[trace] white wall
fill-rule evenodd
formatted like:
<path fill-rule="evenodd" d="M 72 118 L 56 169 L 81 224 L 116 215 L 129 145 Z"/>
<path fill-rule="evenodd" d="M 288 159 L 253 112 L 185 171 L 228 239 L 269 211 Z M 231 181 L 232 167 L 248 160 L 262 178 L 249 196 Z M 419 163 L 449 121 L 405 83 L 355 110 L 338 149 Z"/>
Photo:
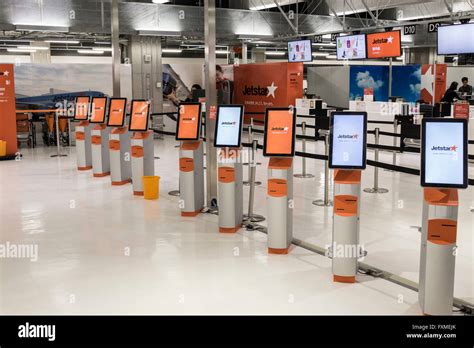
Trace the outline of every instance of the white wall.
<path fill-rule="evenodd" d="M 349 108 L 349 66 L 322 66 L 320 67 L 311 67 L 307 69 L 308 92 L 310 94 L 314 94 L 321 97 L 328 105 Z"/>
<path fill-rule="evenodd" d="M 459 84 L 459 88 L 462 84 L 461 80 L 463 76 L 464 77 L 468 77 L 470 86 L 474 85 L 474 66 L 448 66 L 447 71 L 447 79 L 446 83 L 448 88 L 452 81 L 457 81 Z"/>

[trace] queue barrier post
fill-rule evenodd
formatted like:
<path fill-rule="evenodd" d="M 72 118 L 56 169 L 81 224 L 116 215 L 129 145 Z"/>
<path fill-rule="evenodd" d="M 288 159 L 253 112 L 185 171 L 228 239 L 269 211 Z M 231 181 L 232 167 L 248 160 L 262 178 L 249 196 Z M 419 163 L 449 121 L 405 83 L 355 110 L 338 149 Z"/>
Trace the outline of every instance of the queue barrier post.
<path fill-rule="evenodd" d="M 312 174 L 306 173 L 306 157 L 302 157 L 302 173 L 298 174 L 294 174 L 294 177 L 301 178 L 312 178 L 315 176 Z M 301 126 L 302 128 L 302 135 L 305 136 L 306 134 L 306 122 L 302 122 Z M 302 152 L 305 153 L 306 151 L 306 140 L 304 137 L 302 140 Z"/>
<path fill-rule="evenodd" d="M 372 188 L 366 188 L 365 187 L 364 192 L 369 193 L 385 193 L 389 192 L 389 190 L 385 188 L 380 188 L 379 185 L 378 171 L 378 167 L 374 166 L 374 184 Z M 375 145 L 379 145 L 379 128 L 375 128 Z M 379 162 L 379 150 L 377 147 L 375 150 L 375 154 L 374 156 L 375 162 Z"/>
<path fill-rule="evenodd" d="M 253 159 L 255 157 L 255 153 L 257 149 L 252 146 L 248 151 L 249 156 L 248 164 L 247 162 L 248 168 L 248 180 L 243 182 L 244 187 L 245 186 L 250 186 L 251 184 L 251 169 L 252 165 L 256 165 L 259 163 L 252 163 L 251 158 Z M 248 143 L 253 144 L 254 139 L 253 134 L 253 119 L 252 117 L 251 122 L 251 123 L 248 127 Z M 261 185 L 261 181 L 256 181 L 255 180 L 254 185 L 258 186 Z"/>
<path fill-rule="evenodd" d="M 248 229 L 253 229 L 253 223 L 261 222 L 265 220 L 265 219 L 262 215 L 254 214 L 253 209 L 254 203 L 256 170 L 256 164 L 255 153 L 257 149 L 258 140 L 252 140 L 252 148 L 251 157 L 249 162 L 250 174 L 249 180 L 250 184 L 249 196 L 248 213 L 244 215 L 243 219 L 246 223 L 245 224 Z"/>
<path fill-rule="evenodd" d="M 325 161 L 324 188 L 324 198 L 322 199 L 316 200 L 311 203 L 314 205 L 324 207 L 328 207 L 333 206 L 333 202 L 329 199 L 329 182 L 330 176 L 329 165 L 329 161 L 327 158 Z M 322 130 L 319 134 L 324 134 L 325 140 L 325 156 L 329 156 L 329 131 L 327 130 Z"/>
<path fill-rule="evenodd" d="M 50 157 L 54 158 L 55 157 L 67 157 L 67 154 L 62 154 L 60 150 L 60 143 L 59 124 L 59 110 L 56 110 L 55 113 L 56 134 L 57 152 L 57 153 L 50 156 Z M 70 137 L 69 140 L 70 142 Z"/>

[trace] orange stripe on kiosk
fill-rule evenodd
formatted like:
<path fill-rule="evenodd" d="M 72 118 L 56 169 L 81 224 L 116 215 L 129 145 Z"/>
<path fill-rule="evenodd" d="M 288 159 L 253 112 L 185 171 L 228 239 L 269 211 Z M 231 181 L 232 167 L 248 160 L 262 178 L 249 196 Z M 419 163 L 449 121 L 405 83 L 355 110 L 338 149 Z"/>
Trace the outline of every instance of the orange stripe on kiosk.
<path fill-rule="evenodd" d="M 241 105 L 219 105 L 217 109 L 216 124 L 214 142 L 214 146 L 219 149 L 218 156 L 218 194 L 219 216 L 219 232 L 224 233 L 235 233 L 241 228 L 243 217 L 243 173 L 241 155 L 241 140 L 244 112 L 244 107 Z"/>
<path fill-rule="evenodd" d="M 127 184 L 131 182 L 131 139 L 130 134 L 125 126 L 125 122 L 127 105 L 127 98 L 110 98 L 107 113 L 107 127 L 111 129 L 109 136 L 109 146 L 110 168 L 111 182 L 113 186 L 118 186 Z"/>
<path fill-rule="evenodd" d="M 75 101 L 74 120 L 80 123 L 75 127 L 76 143 L 76 150 L 77 166 L 78 170 L 87 170 L 92 169 L 92 141 L 91 136 L 92 126 L 89 122 L 90 110 L 90 96 L 78 96 Z"/>
<path fill-rule="evenodd" d="M 363 112 L 332 112 L 330 119 L 329 167 L 335 169 L 334 176 L 334 195 L 332 244 L 330 248 L 330 254 L 332 254 L 332 269 L 334 282 L 349 283 L 355 283 L 358 266 L 358 260 L 362 255 L 363 248 L 359 244 L 359 228 L 361 181 L 362 170 L 366 168 L 366 146 L 367 114 Z"/>
<path fill-rule="evenodd" d="M 202 140 L 200 140 L 201 120 L 201 103 L 181 103 L 178 108 L 178 117 L 176 133 L 176 140 L 180 141 L 179 160 L 179 179 L 181 216 L 186 217 L 193 217 L 199 214 L 204 206 L 204 179 L 203 156 L 203 149 Z"/>
<path fill-rule="evenodd" d="M 142 176 L 154 176 L 154 154 L 153 131 L 148 130 L 148 126 L 150 114 L 150 102 L 146 100 L 132 100 L 131 106 L 129 130 L 130 132 L 134 132 L 131 141 L 131 159 L 132 173 L 133 195 L 142 196 L 144 192 Z"/>
<path fill-rule="evenodd" d="M 109 138 L 110 128 L 107 127 L 105 123 L 106 110 L 107 106 L 107 97 L 92 97 L 92 102 L 90 122 L 93 126 L 91 133 L 92 139 L 92 161 L 93 177 L 103 177 L 110 174 Z"/>
<path fill-rule="evenodd" d="M 265 115 L 264 142 L 263 155 L 270 158 L 268 169 L 267 207 L 268 223 L 268 253 L 273 254 L 287 254 L 292 241 L 293 235 L 293 159 L 295 148 L 296 110 L 292 108 L 267 108 Z"/>
<path fill-rule="evenodd" d="M 452 315 L 456 250 L 456 243 L 458 219 L 458 189 L 468 188 L 467 123 L 465 119 L 422 118 L 421 175 L 421 184 L 424 188 L 422 219 L 422 229 L 420 259 L 419 286 L 419 303 L 424 314 L 431 315 Z"/>

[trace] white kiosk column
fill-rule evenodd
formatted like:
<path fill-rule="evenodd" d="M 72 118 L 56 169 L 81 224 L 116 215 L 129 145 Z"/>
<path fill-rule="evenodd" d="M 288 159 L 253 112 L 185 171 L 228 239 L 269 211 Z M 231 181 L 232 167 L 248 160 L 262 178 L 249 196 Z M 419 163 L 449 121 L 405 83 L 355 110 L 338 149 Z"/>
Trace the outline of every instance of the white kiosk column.
<path fill-rule="evenodd" d="M 145 176 L 154 176 L 154 154 L 153 131 L 149 130 L 145 132 L 134 132 L 131 142 L 131 155 L 133 194 L 141 196 L 144 195 L 142 177 Z"/>
<path fill-rule="evenodd" d="M 287 254 L 293 237 L 293 209 L 291 206 L 293 198 L 293 158 L 278 158 L 274 157 L 270 159 L 268 169 L 267 197 L 268 225 L 268 253 L 273 254 Z"/>
<path fill-rule="evenodd" d="M 109 137 L 110 129 L 104 124 L 98 124 L 93 127 L 91 136 L 92 150 L 92 155 L 93 177 L 102 177 L 110 175 L 110 158 L 108 144 L 109 146 Z"/>
<path fill-rule="evenodd" d="M 131 182 L 131 144 L 130 133 L 128 132 L 126 127 L 113 128 L 110 134 L 109 141 L 110 166 L 111 172 L 111 182 L 113 186 L 117 186 L 124 185 Z"/>
<path fill-rule="evenodd" d="M 193 217 L 198 215 L 204 207 L 204 179 L 203 156 L 203 145 L 201 140 L 196 141 L 182 141 L 180 146 L 179 175 L 181 210 L 181 216 L 186 217 Z"/>
<path fill-rule="evenodd" d="M 92 158 L 91 135 L 91 131 L 92 125 L 87 121 L 82 121 L 75 127 L 76 143 L 76 148 L 77 168 L 81 171 L 88 170 L 92 169 Z"/>

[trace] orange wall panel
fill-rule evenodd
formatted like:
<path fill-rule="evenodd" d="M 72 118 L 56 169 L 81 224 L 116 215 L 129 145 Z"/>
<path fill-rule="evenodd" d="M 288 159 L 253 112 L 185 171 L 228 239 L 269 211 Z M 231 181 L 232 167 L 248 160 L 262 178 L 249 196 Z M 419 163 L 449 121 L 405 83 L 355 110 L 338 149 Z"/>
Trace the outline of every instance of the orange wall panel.
<path fill-rule="evenodd" d="M 0 64 L 0 140 L 7 141 L 7 155 L 14 155 L 17 151 L 16 124 L 16 100 L 14 82 L 14 68 L 13 64 Z"/>

